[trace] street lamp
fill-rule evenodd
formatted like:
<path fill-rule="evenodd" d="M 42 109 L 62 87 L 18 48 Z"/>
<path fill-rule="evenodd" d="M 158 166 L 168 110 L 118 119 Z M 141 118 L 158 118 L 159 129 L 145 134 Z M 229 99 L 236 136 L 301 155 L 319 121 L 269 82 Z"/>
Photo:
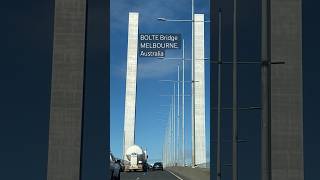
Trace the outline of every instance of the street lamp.
<path fill-rule="evenodd" d="M 194 67 L 195 65 L 194 58 L 195 60 L 194 55 L 194 0 L 192 0 L 192 12 L 191 10 L 192 15 L 192 19 L 190 20 L 175 19 L 157 18 L 157 19 L 161 21 L 174 22 L 192 22 L 192 61 L 193 59 L 192 68 L 192 81 L 193 83 L 195 79 L 194 74 L 195 76 Z M 192 84 L 192 164 L 194 167 L 195 163 L 195 146 L 194 139 L 195 135 L 194 131 L 195 131 L 194 125 L 195 117 L 195 102 L 194 98 L 195 94 L 195 86 L 196 85 Z"/>
<path fill-rule="evenodd" d="M 168 120 L 167 123 L 165 130 L 165 134 L 163 148 L 164 146 L 163 158 L 164 166 L 167 167 L 173 162 L 172 157 L 172 149 L 173 145 L 171 141 L 172 141 L 172 113 L 173 105 L 171 101 L 171 105 L 159 105 L 162 107 L 170 107 Z M 172 98 L 171 99 L 172 101 Z"/>
<path fill-rule="evenodd" d="M 172 133 L 173 138 L 170 140 L 173 140 L 173 153 L 174 151 L 173 156 L 174 165 L 176 162 L 176 146 L 175 135 L 176 131 L 175 122 L 175 104 L 176 88 L 175 83 L 174 81 L 171 82 L 174 82 L 173 85 L 173 95 L 159 95 L 162 96 L 171 96 L 171 105 L 172 103 L 171 110 L 171 123 L 172 125 L 170 129 L 171 129 L 171 133 L 173 128 L 173 133 Z"/>
<path fill-rule="evenodd" d="M 185 54 L 184 39 L 182 39 L 182 59 L 179 60 L 182 60 L 182 125 L 181 123 L 182 129 L 182 155 L 183 167 L 185 163 L 185 147 L 184 142 L 185 144 L 184 137 L 185 134 L 184 127 L 185 120 L 184 113 L 185 115 L 184 111 L 185 93 L 184 95 L 185 89 L 184 85 L 185 83 L 185 71 L 184 73 L 185 67 L 185 61 L 184 63 L 185 58 Z M 179 65 L 178 68 L 178 92 L 179 94 L 180 75 L 179 77 L 180 72 Z M 180 115 L 178 110 L 178 114 L 179 118 L 178 120 L 180 120 Z M 178 109 L 180 109 L 179 105 L 178 103 Z M 166 58 L 161 58 L 164 59 Z M 180 128 L 179 126 L 178 129 Z M 179 99 L 178 102 L 179 103 Z M 178 96 L 179 98 L 179 95 Z"/>
<path fill-rule="evenodd" d="M 195 126 L 194 128 L 195 122 L 195 83 L 194 85 L 195 79 L 195 56 L 194 58 L 195 53 L 194 42 L 195 38 L 194 27 L 194 21 L 195 23 L 194 16 L 194 0 L 191 0 L 191 13 L 192 17 L 190 21 L 190 19 L 172 19 L 162 18 L 164 17 L 156 18 L 160 21 L 175 22 L 191 22 L 192 24 L 192 83 L 193 81 L 192 86 L 192 166 L 195 167 Z M 199 22 L 212 22 L 209 20 L 207 21 L 196 21 Z"/>
<path fill-rule="evenodd" d="M 178 98 L 178 122 L 180 121 L 180 111 L 179 113 L 180 106 L 179 102 L 179 97 L 182 96 L 182 124 L 181 122 L 182 130 L 182 151 L 183 149 L 182 153 L 183 165 L 185 164 L 185 158 L 184 153 L 185 155 L 184 140 L 184 97 L 190 95 L 185 95 L 184 90 L 184 84 L 190 82 L 192 83 L 192 81 L 185 81 L 184 74 L 184 61 L 182 61 L 182 70 L 183 72 L 182 81 L 180 81 L 180 69 L 178 65 L 178 80 L 160 80 L 160 82 L 166 82 L 177 83 L 178 89 L 178 95 L 175 95 L 175 93 L 174 93 L 174 97 L 177 96 Z M 178 59 L 182 60 L 184 59 L 184 39 L 182 45 L 183 47 L 182 49 L 183 51 L 182 55 L 183 57 Z M 180 91 L 179 88 L 181 82 L 182 84 L 182 95 L 179 95 Z M 178 135 L 178 143 L 180 143 L 180 136 Z M 178 133 L 179 135 L 179 127 L 180 129 L 179 123 L 178 125 Z M 160 95 L 163 96 L 173 96 L 171 95 Z M 163 59 L 171 59 L 169 58 L 160 58 Z M 178 147 L 178 151 L 180 150 Z M 177 152 L 175 151 L 174 151 L 175 153 Z"/>

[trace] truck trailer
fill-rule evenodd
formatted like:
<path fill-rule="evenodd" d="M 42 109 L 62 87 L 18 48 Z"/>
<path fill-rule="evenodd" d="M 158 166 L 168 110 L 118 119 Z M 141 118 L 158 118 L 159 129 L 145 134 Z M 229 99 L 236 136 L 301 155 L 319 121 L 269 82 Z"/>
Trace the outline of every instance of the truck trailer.
<path fill-rule="evenodd" d="M 147 162 L 148 156 L 146 150 L 142 150 L 142 149 L 140 146 L 136 145 L 131 145 L 126 151 L 126 156 L 128 160 L 128 161 L 125 165 L 125 171 L 147 171 L 148 166 Z"/>

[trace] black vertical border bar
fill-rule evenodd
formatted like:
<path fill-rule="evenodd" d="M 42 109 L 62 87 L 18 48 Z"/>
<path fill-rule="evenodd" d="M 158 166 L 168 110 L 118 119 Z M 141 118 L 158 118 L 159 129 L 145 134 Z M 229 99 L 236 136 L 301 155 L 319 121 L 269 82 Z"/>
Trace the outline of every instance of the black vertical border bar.
<path fill-rule="evenodd" d="M 213 107 L 215 107 L 215 98 L 216 96 L 214 94 L 215 90 L 214 88 L 216 74 L 214 70 L 215 68 L 215 63 L 210 63 L 210 180 L 213 180 L 215 176 L 215 170 L 214 172 L 215 167 L 214 165 L 215 159 L 215 155 L 214 151 L 215 147 L 215 140 L 216 134 L 214 129 L 216 121 L 215 120 L 215 112 L 213 111 Z M 216 20 L 217 14 L 215 8 L 217 5 L 217 1 L 211 0 L 210 1 L 210 53 L 211 61 L 214 61 L 217 57 L 217 51 L 215 50 L 217 46 L 215 39 L 217 39 L 216 28 L 217 28 L 216 24 Z"/>
<path fill-rule="evenodd" d="M 107 99 L 106 99 L 108 103 L 107 112 L 108 119 L 107 124 L 107 141 L 106 146 L 107 144 L 106 150 L 107 148 L 108 152 L 106 152 L 106 169 L 107 167 L 106 172 L 107 177 L 110 177 L 109 171 L 110 167 L 110 160 L 109 156 L 110 150 L 110 71 L 109 73 L 110 69 L 110 0 L 102 0 L 100 1 L 105 3 L 106 11 L 105 17 L 106 17 L 105 23 L 106 31 L 106 51 L 107 69 L 107 86 L 108 94 Z"/>
<path fill-rule="evenodd" d="M 103 112 L 105 116 L 106 124 L 106 132 L 104 133 L 106 136 L 105 149 L 105 153 L 103 157 L 102 157 L 106 163 L 104 173 L 106 179 L 110 178 L 109 172 L 110 160 L 109 155 L 110 157 L 110 34 L 109 36 L 110 28 L 110 22 L 109 24 L 110 18 L 110 0 L 87 0 L 86 5 L 86 14 L 85 41 L 84 66 L 83 83 L 82 116 L 81 139 L 80 162 L 80 171 L 79 180 L 84 180 L 85 177 L 83 173 L 84 169 L 84 165 L 85 133 L 85 124 L 86 126 L 85 120 L 86 98 L 85 100 L 86 95 L 87 77 L 87 65 L 92 62 L 87 61 L 88 42 L 93 39 L 88 40 L 88 29 L 90 29 L 88 21 L 92 15 L 90 9 L 92 4 L 98 5 L 104 8 L 98 8 L 101 12 L 102 16 L 99 17 L 98 23 L 95 22 L 95 24 L 104 30 L 102 30 L 103 34 L 100 34 L 101 37 L 98 44 L 102 44 L 103 53 L 103 57 L 98 60 L 102 62 L 106 65 L 105 76 L 103 85 L 106 89 L 107 96 L 105 100 L 107 105 L 105 111 Z M 89 59 L 93 58 L 88 58 Z"/>

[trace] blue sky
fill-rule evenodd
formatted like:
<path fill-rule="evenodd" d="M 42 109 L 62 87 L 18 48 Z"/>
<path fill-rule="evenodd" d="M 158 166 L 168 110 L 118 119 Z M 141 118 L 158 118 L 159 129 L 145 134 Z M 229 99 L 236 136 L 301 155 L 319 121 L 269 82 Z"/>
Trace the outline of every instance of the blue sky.
<path fill-rule="evenodd" d="M 135 1 L 127 0 L 112 0 L 110 4 L 110 36 L 111 52 L 110 77 L 111 86 L 110 91 L 110 143 L 111 151 L 118 157 L 122 157 L 123 126 L 124 116 L 126 60 L 127 44 L 128 12 L 139 12 L 139 33 L 181 33 L 185 41 L 186 58 L 191 58 L 191 23 L 177 23 L 156 21 L 157 17 L 164 17 L 172 19 L 191 19 L 191 0 L 139 0 Z M 168 118 L 169 108 L 161 105 L 169 105 L 170 101 L 170 97 L 164 97 L 159 95 L 164 94 L 172 94 L 172 84 L 158 81 L 162 79 L 177 79 L 177 68 L 179 61 L 174 60 L 162 62 L 155 58 L 138 58 L 137 104 L 136 115 L 136 144 L 147 148 L 149 155 L 149 161 L 154 161 L 161 160 L 164 132 Z M 186 155 L 190 155 L 191 151 L 191 123 L 190 119 L 191 101 L 191 97 L 186 97 L 185 100 Z M 195 4 L 195 12 L 205 14 L 205 19 L 210 19 L 209 0 L 199 1 Z M 210 128 L 209 119 L 210 116 L 209 111 L 209 87 L 209 64 L 206 64 L 206 126 Z M 205 57 L 210 57 L 209 50 L 210 41 L 209 24 L 205 24 Z M 166 57 L 181 57 L 182 50 L 166 50 Z M 186 61 L 185 68 L 185 80 L 191 80 L 191 63 Z M 207 156 L 209 159 L 209 139 L 210 131 L 207 127 L 206 133 L 207 151 Z M 185 93 L 190 94 L 191 87 L 190 84 L 185 84 Z"/>

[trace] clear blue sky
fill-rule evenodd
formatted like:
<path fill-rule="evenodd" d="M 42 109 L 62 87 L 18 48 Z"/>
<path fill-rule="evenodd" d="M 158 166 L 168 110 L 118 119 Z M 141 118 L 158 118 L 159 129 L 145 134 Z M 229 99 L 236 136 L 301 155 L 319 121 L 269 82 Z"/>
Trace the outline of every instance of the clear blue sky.
<path fill-rule="evenodd" d="M 123 132 L 125 92 L 125 85 L 127 46 L 128 12 L 140 12 L 139 25 L 139 33 L 152 33 L 156 32 L 163 33 L 181 33 L 185 41 L 186 58 L 191 58 L 191 22 L 178 23 L 157 21 L 157 17 L 164 17 L 172 19 L 191 19 L 191 1 L 181 0 L 141 0 L 137 1 L 123 0 L 112 0 L 110 5 L 111 23 L 110 39 L 111 49 L 110 79 L 111 83 L 110 96 L 110 113 L 110 143 L 111 151 L 118 157 L 122 157 Z M 136 115 L 136 144 L 147 148 L 150 162 L 154 161 L 161 160 L 164 132 L 168 118 L 169 108 L 160 105 L 169 105 L 170 101 L 170 97 L 165 97 L 159 95 L 161 94 L 172 94 L 172 83 L 162 82 L 158 81 L 162 79 L 177 79 L 177 68 L 179 61 L 173 60 L 164 62 L 160 62 L 157 58 L 138 58 L 137 104 Z M 186 145 L 186 153 L 190 158 L 191 148 L 191 123 L 190 119 L 191 101 L 191 97 L 185 97 L 185 105 Z M 209 64 L 206 62 L 206 128 L 207 156 L 209 160 L 209 135 L 210 137 L 209 122 L 209 98 L 210 94 L 209 89 Z M 209 19 L 210 14 L 209 5 L 209 0 L 199 1 L 195 4 L 195 12 L 205 14 L 205 19 Z M 210 40 L 210 29 L 209 24 L 205 24 L 205 57 L 210 57 L 209 50 Z M 166 50 L 166 57 L 181 57 L 182 50 Z M 191 66 L 190 62 L 186 62 L 185 79 L 190 81 L 191 77 Z M 190 94 L 191 85 L 186 83 L 185 90 L 185 94 Z"/>

